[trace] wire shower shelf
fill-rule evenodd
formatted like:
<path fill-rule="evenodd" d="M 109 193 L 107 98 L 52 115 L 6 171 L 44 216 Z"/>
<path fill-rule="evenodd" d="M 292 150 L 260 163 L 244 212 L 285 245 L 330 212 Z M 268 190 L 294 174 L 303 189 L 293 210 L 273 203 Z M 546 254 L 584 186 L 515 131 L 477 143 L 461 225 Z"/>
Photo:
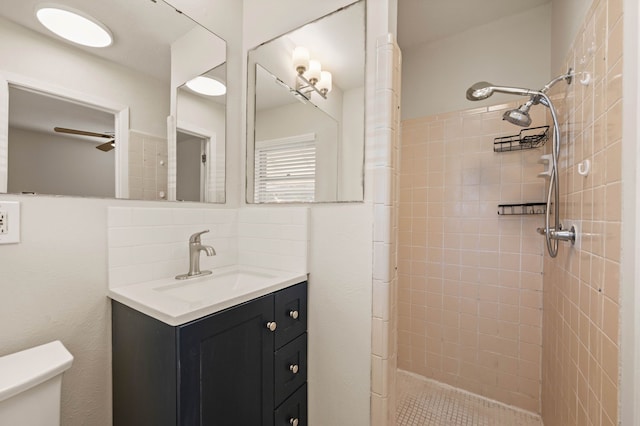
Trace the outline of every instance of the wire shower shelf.
<path fill-rule="evenodd" d="M 517 135 L 498 137 L 494 139 L 494 152 L 503 152 L 537 148 L 544 145 L 549 138 L 549 126 L 540 126 L 521 130 Z"/>
<path fill-rule="evenodd" d="M 498 205 L 498 215 L 525 215 L 546 214 L 546 203 L 542 202 L 534 202 L 532 203 L 501 204 Z"/>

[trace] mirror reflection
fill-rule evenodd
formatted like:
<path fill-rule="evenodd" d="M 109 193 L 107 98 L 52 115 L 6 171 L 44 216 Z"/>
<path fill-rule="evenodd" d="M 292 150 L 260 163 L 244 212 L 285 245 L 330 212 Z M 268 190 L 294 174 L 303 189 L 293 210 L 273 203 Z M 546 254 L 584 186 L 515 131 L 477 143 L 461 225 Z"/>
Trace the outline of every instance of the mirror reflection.
<path fill-rule="evenodd" d="M 225 96 L 217 96 L 215 101 L 192 102 L 189 107 L 179 110 L 178 103 L 184 104 L 181 85 L 216 68 L 216 79 L 225 84 L 226 42 L 161 0 L 133 2 L 126 0 L 64 0 L 57 3 L 66 9 L 81 11 L 106 27 L 113 38 L 111 44 L 104 47 L 87 47 L 70 42 L 52 33 L 37 21 L 35 12 L 40 3 L 35 0 L 5 0 L 0 11 L 0 192 L 9 192 L 157 200 L 165 199 L 216 202 L 224 202 Z M 186 123 L 184 133 L 201 137 L 209 155 L 207 159 L 208 168 L 200 166 L 204 179 L 202 187 L 194 189 L 202 196 L 177 198 L 178 184 L 188 193 L 187 182 L 180 183 L 183 172 L 177 162 L 177 123 Z M 208 113 L 212 113 L 207 126 L 197 126 Z"/>
<path fill-rule="evenodd" d="M 365 28 L 365 1 L 361 0 L 322 18 L 256 47 L 248 52 L 249 74 L 248 83 L 247 146 L 247 201 L 251 203 L 363 201 Z"/>
<path fill-rule="evenodd" d="M 215 82 L 226 82 L 226 65 L 223 64 L 201 75 L 209 80 L 202 80 L 204 85 L 202 89 L 186 83 L 179 87 L 177 97 L 177 137 L 176 141 L 177 175 L 176 200 L 183 201 L 224 202 L 225 144 L 225 120 L 226 90 L 224 86 L 216 86 Z"/>

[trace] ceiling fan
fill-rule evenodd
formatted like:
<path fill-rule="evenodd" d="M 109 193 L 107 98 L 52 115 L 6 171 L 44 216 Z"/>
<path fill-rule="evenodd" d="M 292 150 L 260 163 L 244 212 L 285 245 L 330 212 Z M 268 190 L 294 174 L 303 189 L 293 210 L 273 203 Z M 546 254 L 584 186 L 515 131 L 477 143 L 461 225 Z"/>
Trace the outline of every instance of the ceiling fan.
<path fill-rule="evenodd" d="M 103 143 L 96 146 L 96 148 L 102 151 L 106 152 L 110 151 L 115 148 L 115 141 L 114 134 L 110 133 L 99 133 L 81 130 L 59 127 L 54 127 L 55 132 L 71 134 L 75 135 L 95 137 L 102 138 L 111 139 L 107 142 Z"/>

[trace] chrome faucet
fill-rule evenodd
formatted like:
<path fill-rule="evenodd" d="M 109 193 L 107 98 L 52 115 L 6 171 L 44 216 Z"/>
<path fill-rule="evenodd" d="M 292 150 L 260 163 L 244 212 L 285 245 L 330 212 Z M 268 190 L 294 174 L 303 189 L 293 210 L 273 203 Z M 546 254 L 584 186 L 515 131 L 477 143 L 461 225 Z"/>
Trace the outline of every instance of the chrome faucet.
<path fill-rule="evenodd" d="M 201 244 L 201 235 L 210 231 L 208 229 L 189 236 L 189 273 L 178 275 L 174 278 L 181 280 L 201 276 L 208 275 L 212 273 L 210 270 L 200 271 L 200 252 L 204 251 L 208 257 L 216 255 L 214 248 L 210 246 Z"/>

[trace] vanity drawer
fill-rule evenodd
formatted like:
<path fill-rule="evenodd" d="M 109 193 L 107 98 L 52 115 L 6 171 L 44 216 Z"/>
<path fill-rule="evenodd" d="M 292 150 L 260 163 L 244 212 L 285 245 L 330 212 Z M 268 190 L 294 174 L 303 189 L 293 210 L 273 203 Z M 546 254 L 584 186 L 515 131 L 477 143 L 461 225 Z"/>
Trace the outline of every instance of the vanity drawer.
<path fill-rule="evenodd" d="M 275 406 L 277 406 L 293 393 L 297 389 L 307 381 L 307 334 L 305 333 L 282 348 L 276 351 L 274 357 L 275 375 L 274 394 Z"/>
<path fill-rule="evenodd" d="M 275 313 L 274 317 L 277 324 L 277 329 L 275 333 L 275 347 L 279 348 L 291 341 L 307 330 L 307 281 L 282 290 L 275 293 Z"/>
<path fill-rule="evenodd" d="M 274 411 L 274 426 L 308 426 L 307 405 L 307 387 L 305 383 L 289 398 Z"/>

